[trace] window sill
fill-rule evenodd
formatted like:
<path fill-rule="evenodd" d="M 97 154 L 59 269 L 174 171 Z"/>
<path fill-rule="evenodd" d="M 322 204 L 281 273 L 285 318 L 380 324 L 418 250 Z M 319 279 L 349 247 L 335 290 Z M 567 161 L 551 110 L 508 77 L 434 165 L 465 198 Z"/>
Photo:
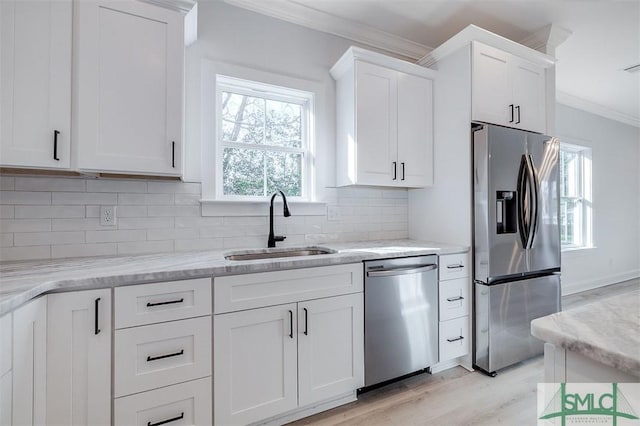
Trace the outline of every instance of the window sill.
<path fill-rule="evenodd" d="M 210 200 L 201 200 L 202 216 L 267 216 L 269 213 L 269 201 L 232 201 Z M 288 201 L 288 205 L 293 216 L 326 216 L 327 212 L 327 208 L 326 203 L 320 202 L 312 202 Z M 279 206 L 282 201 L 277 201 L 274 205 Z M 276 208 L 281 210 L 281 207 Z"/>
<path fill-rule="evenodd" d="M 595 246 L 585 246 L 583 247 L 573 247 L 561 248 L 561 256 L 568 257 L 568 258 L 585 256 L 591 254 L 593 250 L 598 248 Z"/>

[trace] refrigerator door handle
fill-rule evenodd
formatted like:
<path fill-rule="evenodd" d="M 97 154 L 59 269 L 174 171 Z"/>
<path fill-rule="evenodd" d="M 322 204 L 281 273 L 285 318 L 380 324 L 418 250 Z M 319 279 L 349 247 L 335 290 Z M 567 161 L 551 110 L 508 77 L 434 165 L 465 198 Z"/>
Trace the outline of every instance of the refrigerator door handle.
<path fill-rule="evenodd" d="M 538 225 L 539 190 L 537 177 L 533 163 L 533 159 L 529 153 L 526 157 L 527 161 L 527 178 L 530 186 L 531 202 L 529 226 L 529 233 L 527 241 L 527 249 L 532 249 Z"/>
<path fill-rule="evenodd" d="M 526 175 L 527 171 L 526 168 L 527 161 L 525 155 L 522 155 L 517 180 L 517 211 L 518 229 L 523 249 L 528 249 L 529 231 L 529 225 L 525 216 L 525 193 L 527 176 Z"/>

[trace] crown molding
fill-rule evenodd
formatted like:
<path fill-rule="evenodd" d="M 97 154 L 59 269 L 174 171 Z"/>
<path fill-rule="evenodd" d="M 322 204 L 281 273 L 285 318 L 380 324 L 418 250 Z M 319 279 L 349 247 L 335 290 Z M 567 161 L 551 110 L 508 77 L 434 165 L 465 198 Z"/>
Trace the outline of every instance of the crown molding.
<path fill-rule="evenodd" d="M 355 21 L 339 17 L 289 0 L 281 1 L 249 0 L 223 0 L 228 4 L 315 30 L 331 34 L 410 59 L 417 60 L 425 55 L 433 49 L 424 45 L 371 27 Z"/>
<path fill-rule="evenodd" d="M 180 12 L 186 14 L 188 14 L 193 8 L 197 6 L 196 0 L 140 0 L 147 3 L 148 3 L 157 5 L 164 8 Z"/>
<path fill-rule="evenodd" d="M 383 66 L 387 68 L 396 70 L 408 74 L 430 79 L 436 79 L 437 72 L 431 69 L 423 67 L 419 65 L 399 59 L 357 47 L 351 46 L 334 65 L 330 70 L 331 76 L 336 80 L 340 79 L 343 74 L 349 70 L 353 70 L 354 61 L 359 60 Z"/>
<path fill-rule="evenodd" d="M 640 117 L 636 117 L 632 115 L 620 112 L 593 102 L 562 91 L 556 91 L 556 102 L 567 106 L 585 111 L 602 117 L 620 122 L 629 125 L 640 128 Z"/>
<path fill-rule="evenodd" d="M 545 53 L 553 54 L 556 47 L 563 43 L 572 35 L 572 31 L 554 24 L 550 24 L 544 27 L 543 27 L 519 42 L 521 44 L 535 50 Z"/>
<path fill-rule="evenodd" d="M 477 41 L 515 55 L 526 59 L 545 68 L 551 67 L 556 63 L 553 57 L 491 32 L 474 25 L 470 25 L 465 28 L 423 57 L 418 62 L 419 65 L 429 67 L 461 48 L 468 45 L 473 41 Z"/>

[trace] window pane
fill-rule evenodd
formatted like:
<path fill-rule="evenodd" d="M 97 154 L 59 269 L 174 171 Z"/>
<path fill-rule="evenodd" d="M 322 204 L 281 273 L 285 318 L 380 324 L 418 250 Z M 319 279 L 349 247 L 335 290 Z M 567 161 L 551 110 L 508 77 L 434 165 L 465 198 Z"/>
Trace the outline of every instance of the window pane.
<path fill-rule="evenodd" d="M 266 100 L 266 139 L 268 144 L 287 147 L 301 147 L 302 115 L 302 109 L 301 105 L 270 100 Z"/>
<path fill-rule="evenodd" d="M 274 152 L 266 152 L 266 159 L 267 181 L 267 195 L 279 190 L 283 191 L 288 196 L 302 196 L 302 155 L 294 153 Z"/>
<path fill-rule="evenodd" d="M 258 150 L 235 148 L 224 148 L 223 155 L 223 191 L 225 195 L 264 196 L 264 152 Z"/>
<path fill-rule="evenodd" d="M 580 167 L 580 153 L 575 152 L 560 151 L 560 174 L 561 178 L 560 183 L 560 190 L 561 196 L 574 197 L 580 197 L 579 179 Z"/>
<path fill-rule="evenodd" d="M 262 144 L 264 140 L 265 104 L 265 100 L 260 98 L 226 92 L 222 92 L 222 138 L 226 141 L 257 144 Z"/>
<path fill-rule="evenodd" d="M 578 246 L 582 245 L 582 234 L 581 230 L 582 226 L 582 210 L 581 202 L 571 199 L 561 199 L 560 206 L 560 218 L 561 244 L 566 245 Z"/>

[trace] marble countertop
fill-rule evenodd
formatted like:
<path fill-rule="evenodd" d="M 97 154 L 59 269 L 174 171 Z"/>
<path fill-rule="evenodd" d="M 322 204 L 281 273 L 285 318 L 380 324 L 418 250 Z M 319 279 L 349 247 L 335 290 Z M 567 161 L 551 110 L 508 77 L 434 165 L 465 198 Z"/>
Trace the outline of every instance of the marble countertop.
<path fill-rule="evenodd" d="M 611 297 L 580 307 L 536 319 L 531 324 L 531 331 L 532 335 L 542 340 L 583 355 L 601 363 L 640 377 L 640 289 L 631 292 Z"/>
<path fill-rule="evenodd" d="M 135 284 L 212 276 L 230 275 L 351 263 L 377 259 L 432 254 L 450 254 L 468 251 L 468 247 L 440 243 L 411 240 L 385 240 L 322 245 L 337 252 L 332 254 L 298 257 L 279 258 L 245 261 L 228 261 L 223 256 L 239 250 L 206 251 L 129 256 L 51 260 L 0 263 L 0 316 L 42 294 L 50 292 L 112 287 Z M 282 250 L 292 249 L 285 246 Z"/>

